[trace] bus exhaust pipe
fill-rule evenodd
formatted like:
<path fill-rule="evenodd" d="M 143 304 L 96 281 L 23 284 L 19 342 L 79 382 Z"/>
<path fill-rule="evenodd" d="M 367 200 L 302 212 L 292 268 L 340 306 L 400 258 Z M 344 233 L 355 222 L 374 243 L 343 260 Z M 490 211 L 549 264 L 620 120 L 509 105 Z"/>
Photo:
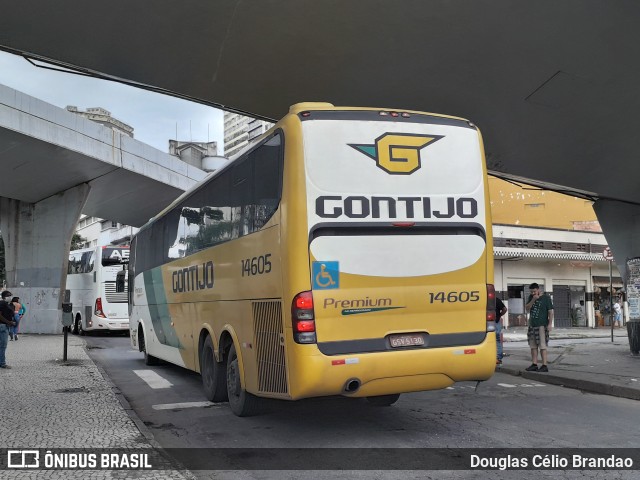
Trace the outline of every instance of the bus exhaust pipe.
<path fill-rule="evenodd" d="M 345 393 L 353 393 L 357 391 L 360 387 L 361 383 L 359 379 L 349 379 L 345 384 L 344 389 L 343 389 Z"/>

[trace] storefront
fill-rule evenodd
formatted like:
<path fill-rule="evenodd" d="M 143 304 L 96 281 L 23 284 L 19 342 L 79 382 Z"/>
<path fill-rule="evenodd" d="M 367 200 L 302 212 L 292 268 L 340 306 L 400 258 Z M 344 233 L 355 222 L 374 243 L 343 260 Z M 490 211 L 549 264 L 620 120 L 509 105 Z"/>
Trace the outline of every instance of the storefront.
<path fill-rule="evenodd" d="M 596 322 L 596 326 L 611 326 L 611 312 L 613 304 L 618 303 L 623 306 L 624 300 L 624 292 L 622 280 L 619 276 L 612 277 L 611 284 L 608 276 L 593 276 L 594 298 L 594 306 Z"/>
<path fill-rule="evenodd" d="M 495 286 L 497 294 L 504 302 L 509 312 L 503 319 L 504 326 L 527 326 L 525 306 L 529 296 L 529 285 L 534 282 L 539 284 L 542 290 L 551 296 L 554 304 L 554 326 L 558 328 L 585 327 L 595 327 L 610 325 L 609 265 L 601 253 L 606 246 L 604 235 L 596 232 L 580 232 L 509 226 L 494 227 L 494 232 L 498 231 L 503 235 L 494 239 L 494 256 Z M 613 282 L 614 302 L 622 296 L 622 281 L 614 264 Z"/>
<path fill-rule="evenodd" d="M 533 280 L 524 284 L 519 284 L 508 283 L 507 288 L 507 296 L 508 318 L 505 324 L 512 326 L 527 326 L 527 318 L 525 306 L 529 298 L 529 285 L 534 282 L 538 283 L 543 291 L 547 292 L 551 296 L 554 306 L 554 325 L 559 328 L 576 327 L 587 327 L 586 296 L 586 285 L 553 285 L 553 292 L 548 292 L 543 282 Z M 578 279 L 575 283 L 582 282 Z M 526 266 L 526 263 L 521 265 Z"/>

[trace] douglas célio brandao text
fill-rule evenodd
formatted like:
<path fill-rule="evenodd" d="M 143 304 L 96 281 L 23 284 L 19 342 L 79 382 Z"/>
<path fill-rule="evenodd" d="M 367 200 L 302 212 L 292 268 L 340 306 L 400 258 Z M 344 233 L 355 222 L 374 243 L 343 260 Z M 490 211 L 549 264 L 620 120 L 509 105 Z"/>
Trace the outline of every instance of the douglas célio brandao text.
<path fill-rule="evenodd" d="M 520 456 L 516 455 L 494 456 L 485 456 L 474 454 L 470 456 L 470 469 L 493 470 L 529 469 L 634 469 L 634 461 L 632 458 L 617 456 L 613 454 L 598 456 L 591 456 L 576 454 L 563 455 L 553 454 L 529 454 Z"/>

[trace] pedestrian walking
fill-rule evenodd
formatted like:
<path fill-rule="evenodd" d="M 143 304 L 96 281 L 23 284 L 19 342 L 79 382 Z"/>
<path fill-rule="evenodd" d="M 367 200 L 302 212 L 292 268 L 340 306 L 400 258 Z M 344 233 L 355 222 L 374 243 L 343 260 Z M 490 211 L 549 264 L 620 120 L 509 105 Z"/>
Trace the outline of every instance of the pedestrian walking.
<path fill-rule="evenodd" d="M 501 317 L 507 312 L 507 308 L 504 304 L 501 299 L 496 297 L 496 317 L 495 321 L 496 333 L 497 357 L 496 364 L 498 365 L 502 364 L 503 352 L 503 347 L 502 326 Z"/>
<path fill-rule="evenodd" d="M 23 304 L 20 303 L 19 297 L 13 297 L 11 301 L 14 307 L 14 320 L 16 324 L 12 327 L 10 327 L 9 334 L 10 340 L 18 341 L 18 328 L 20 321 L 26 310 Z"/>
<path fill-rule="evenodd" d="M 15 325 L 14 317 L 15 313 L 11 302 L 13 295 L 8 291 L 3 291 L 0 295 L 1 298 L 0 303 L 0 368 L 5 369 L 12 368 L 6 364 L 6 350 L 8 342 L 8 336 L 9 328 Z"/>
<path fill-rule="evenodd" d="M 545 293 L 541 292 L 539 285 L 537 283 L 533 283 L 529 286 L 530 294 L 526 304 L 526 311 L 529 312 L 529 319 L 527 336 L 531 352 L 532 364 L 525 370 L 529 371 L 548 372 L 547 359 L 547 347 L 549 339 L 549 332 L 552 327 L 553 315 L 553 305 L 550 297 Z M 542 366 L 538 368 L 538 349 L 542 359 Z"/>

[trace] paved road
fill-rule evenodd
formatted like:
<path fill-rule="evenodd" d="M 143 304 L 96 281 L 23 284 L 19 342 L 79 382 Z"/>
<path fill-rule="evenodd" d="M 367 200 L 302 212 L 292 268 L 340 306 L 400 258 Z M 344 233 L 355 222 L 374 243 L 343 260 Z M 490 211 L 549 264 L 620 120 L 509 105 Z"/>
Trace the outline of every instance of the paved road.
<path fill-rule="evenodd" d="M 555 447 L 639 447 L 637 420 L 638 402 L 631 400 L 583 393 L 499 373 L 476 389 L 474 383 L 463 383 L 442 391 L 405 394 L 394 407 L 376 408 L 368 405 L 364 400 L 340 398 L 314 399 L 297 402 L 273 402 L 268 413 L 252 418 L 236 418 L 225 404 L 207 407 L 157 409 L 172 403 L 205 401 L 199 375 L 168 364 L 155 367 L 145 367 L 141 354 L 132 350 L 126 337 L 86 337 L 90 356 L 104 369 L 163 447 L 455 447 Z M 436 472 L 432 478 L 557 478 L 561 472 L 540 472 Z M 613 478 L 604 472 L 574 472 L 562 472 L 562 478 Z M 246 472 L 240 478 L 297 478 L 293 472 L 271 477 L 269 472 Z M 431 478 L 419 472 L 404 474 L 390 471 L 388 478 Z M 636 478 L 636 472 L 623 472 L 614 478 Z M 340 478 L 325 472 L 313 476 L 317 478 Z M 146 370 L 145 378 L 153 377 L 148 384 L 136 372 Z M 352 472 L 355 477 L 372 478 L 370 474 Z M 204 476 L 202 471 L 194 474 Z"/>

